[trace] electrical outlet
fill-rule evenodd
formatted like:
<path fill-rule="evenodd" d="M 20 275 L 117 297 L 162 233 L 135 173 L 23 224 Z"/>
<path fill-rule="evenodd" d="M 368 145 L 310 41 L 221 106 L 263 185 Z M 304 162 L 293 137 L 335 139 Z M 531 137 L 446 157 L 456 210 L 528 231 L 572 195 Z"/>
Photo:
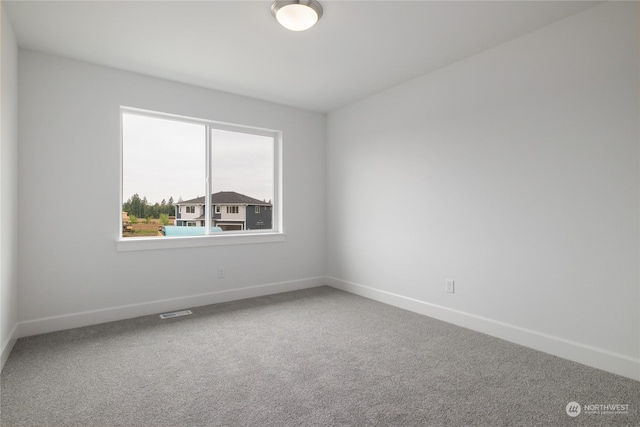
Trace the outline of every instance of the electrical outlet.
<path fill-rule="evenodd" d="M 453 294 L 455 290 L 455 284 L 454 280 L 448 280 L 450 279 L 446 280 L 446 292 L 449 293 Z"/>
<path fill-rule="evenodd" d="M 219 267 L 218 272 L 218 278 L 225 278 L 225 272 L 224 267 Z"/>

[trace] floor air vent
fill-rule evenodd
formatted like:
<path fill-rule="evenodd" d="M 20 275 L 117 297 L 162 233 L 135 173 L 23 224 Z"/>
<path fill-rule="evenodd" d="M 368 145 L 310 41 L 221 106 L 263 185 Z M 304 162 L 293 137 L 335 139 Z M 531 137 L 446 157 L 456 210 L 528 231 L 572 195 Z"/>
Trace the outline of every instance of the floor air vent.
<path fill-rule="evenodd" d="M 162 319 L 166 319 L 183 316 L 190 315 L 193 313 L 189 310 L 181 310 L 183 311 L 179 311 L 161 314 L 160 317 Z"/>

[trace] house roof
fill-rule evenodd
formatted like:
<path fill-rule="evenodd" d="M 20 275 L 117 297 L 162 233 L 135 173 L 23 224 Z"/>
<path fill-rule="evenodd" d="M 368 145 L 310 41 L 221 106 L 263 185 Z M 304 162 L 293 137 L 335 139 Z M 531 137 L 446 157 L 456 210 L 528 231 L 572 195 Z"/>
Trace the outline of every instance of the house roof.
<path fill-rule="evenodd" d="M 227 204 L 250 205 L 271 206 L 271 203 L 263 201 L 232 191 L 223 191 L 211 195 L 211 200 L 212 204 Z M 178 205 L 204 205 L 206 197 L 202 196 L 196 198 L 176 203 Z"/>

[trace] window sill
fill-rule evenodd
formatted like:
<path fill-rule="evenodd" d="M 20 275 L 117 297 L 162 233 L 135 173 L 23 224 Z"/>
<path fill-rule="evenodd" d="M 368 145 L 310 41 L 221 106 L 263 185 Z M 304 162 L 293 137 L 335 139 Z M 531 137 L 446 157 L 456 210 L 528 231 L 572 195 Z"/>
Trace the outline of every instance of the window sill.
<path fill-rule="evenodd" d="M 285 241 L 285 233 L 271 232 L 269 233 L 231 234 L 212 236 L 167 237 L 151 238 L 138 237 L 140 238 L 120 238 L 116 243 L 116 250 L 119 252 L 151 250 L 185 248 L 220 246 L 243 244 L 252 244 L 281 242 Z"/>

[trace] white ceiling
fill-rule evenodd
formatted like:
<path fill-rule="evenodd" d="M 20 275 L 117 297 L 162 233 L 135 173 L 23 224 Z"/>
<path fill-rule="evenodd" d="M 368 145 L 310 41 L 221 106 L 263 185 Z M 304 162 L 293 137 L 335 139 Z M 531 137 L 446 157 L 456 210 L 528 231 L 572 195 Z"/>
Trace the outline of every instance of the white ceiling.
<path fill-rule="evenodd" d="M 599 3 L 588 1 L 357 1 L 323 0 L 324 16 L 315 27 L 305 32 L 291 32 L 281 27 L 270 14 L 270 1 L 11 1 L 3 0 L 3 4 L 13 26 L 20 47 L 163 78 L 322 112 L 327 112 L 482 51 L 591 7 Z"/>

